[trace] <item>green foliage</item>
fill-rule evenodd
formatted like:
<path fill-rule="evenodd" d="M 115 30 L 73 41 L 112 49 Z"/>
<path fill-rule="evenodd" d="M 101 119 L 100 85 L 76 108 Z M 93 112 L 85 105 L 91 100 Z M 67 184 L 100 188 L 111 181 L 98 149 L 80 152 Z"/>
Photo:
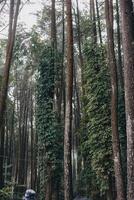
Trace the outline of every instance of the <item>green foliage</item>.
<path fill-rule="evenodd" d="M 11 198 L 12 192 L 11 191 L 11 187 L 7 186 L 8 187 L 4 187 L 4 188 L 0 190 L 0 199 L 3 200 L 10 200 Z"/>
<path fill-rule="evenodd" d="M 63 158 L 63 136 L 62 132 L 61 127 L 58 122 L 58 120 L 55 112 L 53 108 L 54 88 L 54 77 L 55 79 L 53 60 L 52 53 L 52 49 L 49 47 L 44 47 L 40 55 L 40 60 L 38 69 L 37 82 L 37 90 L 36 99 L 37 103 L 36 114 L 36 126 L 38 137 L 38 159 L 40 175 L 40 199 L 44 199 L 44 192 L 42 196 L 42 192 L 44 191 L 44 185 L 46 185 L 48 176 L 47 171 L 48 165 L 51 169 L 52 173 L 52 175 L 54 182 L 60 182 L 62 169 L 62 166 L 61 166 Z"/>
<path fill-rule="evenodd" d="M 110 84 L 108 70 L 104 57 L 104 48 L 97 46 L 94 47 L 87 42 L 85 45 L 84 50 L 85 55 L 86 63 L 83 70 L 84 86 L 83 86 L 85 94 L 83 98 L 83 110 L 82 127 L 81 134 L 82 139 L 81 150 L 83 152 L 84 162 L 86 167 L 84 169 L 84 173 L 88 174 L 85 178 L 89 186 L 88 191 L 93 196 L 99 193 L 102 195 L 109 189 L 109 178 L 113 171 L 112 153 L 111 132 L 110 106 Z"/>

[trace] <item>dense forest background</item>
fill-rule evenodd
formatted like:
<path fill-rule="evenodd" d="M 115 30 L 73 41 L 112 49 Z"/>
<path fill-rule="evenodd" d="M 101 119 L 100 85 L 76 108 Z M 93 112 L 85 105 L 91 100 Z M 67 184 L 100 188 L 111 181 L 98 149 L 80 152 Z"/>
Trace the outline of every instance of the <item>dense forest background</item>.
<path fill-rule="evenodd" d="M 27 29 L 24 23 L 19 23 L 18 19 L 21 12 L 27 3 L 32 5 L 31 1 L 11 0 L 0 0 L 0 121 L 0 200 L 18 200 L 22 198 L 26 189 L 31 188 L 36 191 L 38 200 L 70 200 L 74 199 L 78 200 L 83 197 L 93 200 L 134 200 L 134 12 L 132 0 L 89 0 L 82 3 L 78 0 L 60 0 L 43 1 L 41 10 L 35 13 L 38 22 L 33 26 L 31 30 Z M 5 35 L 5 31 L 8 27 L 8 36 Z"/>

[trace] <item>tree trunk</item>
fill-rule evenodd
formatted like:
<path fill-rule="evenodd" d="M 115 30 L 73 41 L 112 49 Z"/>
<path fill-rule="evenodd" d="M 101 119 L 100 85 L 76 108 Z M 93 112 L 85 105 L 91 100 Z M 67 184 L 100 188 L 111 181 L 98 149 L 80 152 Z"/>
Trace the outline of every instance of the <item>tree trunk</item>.
<path fill-rule="evenodd" d="M 46 189 L 46 193 L 45 200 L 52 200 L 52 173 L 51 164 L 47 164 L 47 180 Z"/>
<path fill-rule="evenodd" d="M 65 121 L 64 140 L 64 200 L 72 200 L 73 196 L 72 191 L 72 171 L 71 152 L 71 145 L 72 127 L 72 100 L 73 82 L 73 37 L 72 18 L 72 4 L 71 0 L 66 0 L 66 6 L 67 24 L 67 59 L 66 78 L 66 84 L 67 82 L 66 89 L 66 104 Z"/>
<path fill-rule="evenodd" d="M 54 109 L 57 113 L 57 114 L 59 118 L 59 111 L 58 113 L 59 109 L 58 111 L 59 106 L 58 102 L 59 98 L 59 91 L 58 93 L 59 85 L 59 72 L 57 68 L 57 62 L 56 64 L 57 57 L 56 59 L 57 47 L 57 38 L 56 31 L 57 33 L 56 28 L 56 20 L 55 5 L 55 0 L 51 0 L 51 39 L 52 55 L 52 59 L 54 71 L 55 77 L 54 76 L 55 81 L 54 92 Z"/>
<path fill-rule="evenodd" d="M 36 167 L 35 163 L 36 159 L 35 148 L 35 140 L 34 127 L 33 122 L 34 124 L 33 119 L 34 114 L 33 107 L 33 92 L 31 87 L 30 94 L 30 122 L 31 138 L 31 182 L 30 180 L 31 184 L 31 188 L 35 190 L 36 178 Z"/>
<path fill-rule="evenodd" d="M 8 40 L 6 54 L 6 59 L 4 69 L 4 73 L 2 81 L 0 96 L 0 134 L 1 132 L 5 112 L 6 108 L 6 103 L 8 88 L 9 76 L 11 64 L 12 59 L 13 49 L 15 37 L 17 23 L 18 15 L 20 4 L 20 0 L 17 1 L 15 13 L 14 15 L 14 0 L 11 0 L 10 3 L 10 10 L 9 25 L 9 29 Z"/>
<path fill-rule="evenodd" d="M 122 31 L 123 50 L 124 52 L 124 69 L 125 89 L 125 96 L 126 116 L 127 138 L 127 200 L 131 200 L 134 199 L 134 20 L 133 5 L 132 0 L 120 0 L 121 11 Z"/>
<path fill-rule="evenodd" d="M 124 86 L 123 69 L 122 70 L 123 66 L 122 64 L 121 49 L 121 42 L 120 27 L 120 21 L 119 8 L 119 4 L 118 0 L 116 0 L 116 15 L 117 29 L 117 41 L 118 55 L 118 72 L 119 76 L 117 77 L 119 77 L 119 81 L 122 91 L 124 91 Z"/>
<path fill-rule="evenodd" d="M 82 48 L 81 36 L 80 19 L 79 5 L 78 0 L 76 0 L 77 8 L 77 22 L 76 20 L 77 26 L 77 36 L 78 46 L 78 50 L 80 66 L 79 71 L 81 79 L 80 81 L 80 85 L 78 88 L 77 83 L 77 75 L 75 67 L 74 68 L 74 87 L 76 99 L 76 104 L 77 110 L 75 112 L 75 119 L 77 119 L 76 131 L 78 131 L 80 127 L 81 117 L 81 112 L 82 104 L 80 103 L 80 99 L 82 96 L 83 91 L 81 90 L 84 89 L 80 86 L 82 86 L 82 77 L 83 61 Z M 80 147 L 80 135 L 77 134 L 76 139 L 76 152 L 77 156 L 76 167 L 77 165 L 76 170 L 77 168 L 76 177 L 77 185 L 79 185 L 79 180 L 81 168 L 81 159 L 78 157 L 80 157 L 79 153 L 80 155 L 79 145 Z M 79 192 L 79 187 L 77 186 L 76 190 L 78 190 L 75 192 Z"/>
<path fill-rule="evenodd" d="M 65 70 L 64 61 L 65 47 L 65 18 L 64 20 L 65 16 L 65 11 L 64 4 L 64 0 L 62 0 L 62 78 L 61 82 L 62 86 L 62 95 L 63 109 L 63 118 L 65 118 L 65 100 L 66 102 L 65 97 Z"/>
<path fill-rule="evenodd" d="M 119 137 L 118 128 L 118 115 L 117 111 L 118 103 L 118 88 L 117 73 L 117 69 L 115 56 L 114 47 L 113 20 L 113 4 L 112 0 L 105 0 L 105 9 L 106 21 L 107 31 L 108 45 L 109 65 L 111 76 L 111 86 L 112 90 L 111 103 L 111 116 L 112 134 L 112 141 L 113 149 L 114 163 L 115 177 L 117 193 L 117 199 L 120 200 L 125 200 L 123 177 L 122 176 L 122 168 L 121 164 L 120 147 Z"/>
<path fill-rule="evenodd" d="M 100 44 L 104 43 L 102 41 L 102 34 L 101 29 L 100 16 L 98 2 L 98 0 L 96 0 L 96 10 L 97 18 L 98 26 L 98 30 L 100 42 Z"/>
<path fill-rule="evenodd" d="M 0 189 L 4 186 L 4 182 L 3 169 L 4 155 L 4 145 L 5 131 L 4 124 L 3 127 L 1 134 L 0 141 Z"/>
<path fill-rule="evenodd" d="M 52 9 L 51 10 L 51 42 L 53 50 L 55 51 L 57 46 L 57 42 L 56 31 L 56 22 L 55 7 L 55 0 L 51 0 Z"/>
<path fill-rule="evenodd" d="M 97 36 L 96 23 L 95 8 L 94 0 L 90 0 L 90 4 L 91 8 L 90 7 L 91 13 L 91 24 L 92 22 L 91 26 L 92 24 L 91 31 L 91 35 L 93 40 L 93 44 L 96 45 L 97 43 Z"/>
<path fill-rule="evenodd" d="M 14 0 L 10 0 L 10 9 L 9 22 L 9 26 L 8 39 L 6 53 L 6 59 L 4 67 L 4 73 L 2 78 L 2 82 L 0 94 L 0 134 L 1 142 L 3 139 L 3 130 L 4 116 L 6 108 L 6 103 L 8 90 L 9 74 L 11 65 L 13 50 L 14 43 L 16 30 L 18 15 L 20 3 L 20 0 L 17 1 L 15 13 L 14 15 Z M 3 167 L 3 163 L 1 159 L 0 165 L 0 169 L 4 168 Z M 4 153 L 4 151 L 5 150 L 1 149 L 1 154 L 2 152 Z M 2 180 L 2 177 L 0 177 L 0 180 Z M 1 157 L 5 155 L 0 155 L 2 156 Z M 2 173 L 1 176 L 3 176 Z M 2 146 L 1 147 L 2 149 Z M 3 147 L 4 149 L 4 146 Z"/>
<path fill-rule="evenodd" d="M 77 8 L 77 30 L 78 36 L 77 40 L 78 38 L 78 44 L 79 54 L 80 66 L 82 70 L 83 64 L 83 59 L 81 47 L 81 36 L 80 23 L 80 16 L 79 7 L 78 0 L 76 0 Z"/>
<path fill-rule="evenodd" d="M 28 140 L 28 131 L 27 126 L 28 120 L 29 102 L 29 90 L 26 88 L 28 87 L 27 80 L 27 74 L 24 75 L 24 81 L 23 79 L 22 85 L 20 89 L 20 111 L 19 128 L 19 157 L 18 174 L 18 184 L 22 185 L 26 183 L 27 166 L 27 162 Z"/>

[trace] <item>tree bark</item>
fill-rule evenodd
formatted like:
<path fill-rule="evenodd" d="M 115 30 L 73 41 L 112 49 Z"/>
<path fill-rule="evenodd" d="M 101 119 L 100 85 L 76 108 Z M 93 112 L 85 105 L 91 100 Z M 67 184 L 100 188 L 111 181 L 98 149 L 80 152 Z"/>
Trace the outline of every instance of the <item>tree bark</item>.
<path fill-rule="evenodd" d="M 100 42 L 101 46 L 103 42 L 102 39 L 101 25 L 100 20 L 100 15 L 99 11 L 98 0 L 96 0 L 96 10 L 97 18 L 98 26 L 98 30 Z"/>
<path fill-rule="evenodd" d="M 133 5 L 132 0 L 120 0 L 121 11 L 122 31 L 123 50 L 124 52 L 124 69 L 125 89 L 125 97 L 126 117 L 127 137 L 127 200 L 131 200 L 134 199 L 134 20 Z"/>
<path fill-rule="evenodd" d="M 56 21 L 55 6 L 55 0 L 51 0 L 51 6 L 52 4 L 51 13 L 51 41 L 53 50 L 56 50 L 57 44 L 56 28 Z"/>
<path fill-rule="evenodd" d="M 64 9 L 65 5 L 64 0 L 62 0 L 62 77 L 61 81 L 62 93 L 63 110 L 63 118 L 65 118 L 65 70 L 64 61 L 65 47 L 65 18 L 64 20 L 65 16 L 65 7 Z"/>
<path fill-rule="evenodd" d="M 4 145 L 5 133 L 5 129 L 3 124 L 3 128 L 1 133 L 0 142 L 0 189 L 4 186 L 4 182 L 3 169 L 4 155 Z"/>
<path fill-rule="evenodd" d="M 66 84 L 67 82 L 66 89 L 66 105 L 65 120 L 64 139 L 64 199 L 67 200 L 72 200 L 73 197 L 72 192 L 72 171 L 71 152 L 71 145 L 72 127 L 72 101 L 73 83 L 73 36 L 72 17 L 72 1 L 70 0 L 66 0 L 66 6 L 67 24 L 67 59 L 66 78 Z"/>
<path fill-rule="evenodd" d="M 120 21 L 119 8 L 119 4 L 118 0 L 116 0 L 116 15 L 117 29 L 117 42 L 118 56 L 118 68 L 119 80 L 122 91 L 124 90 L 124 83 L 123 72 L 123 68 L 122 70 L 123 66 L 121 54 L 121 41 L 120 26 Z"/>
<path fill-rule="evenodd" d="M 35 146 L 35 142 L 36 138 L 35 137 L 34 126 L 34 122 L 33 118 L 34 114 L 33 99 L 33 90 L 31 86 L 30 95 L 30 124 L 31 140 L 31 182 L 30 180 L 31 184 L 31 188 L 35 190 L 36 184 L 36 159 Z"/>
<path fill-rule="evenodd" d="M 77 40 L 78 38 L 78 44 L 79 54 L 80 66 L 82 70 L 83 64 L 83 59 L 81 47 L 81 36 L 80 23 L 80 18 L 79 5 L 78 0 L 76 0 L 77 8 L 77 30 L 78 36 Z"/>
<path fill-rule="evenodd" d="M 10 7 L 9 22 L 9 26 L 8 39 L 6 53 L 6 59 L 4 67 L 4 73 L 2 78 L 2 82 L 0 94 L 0 136 L 2 141 L 3 139 L 1 138 L 3 138 L 2 134 L 3 130 L 4 116 L 6 108 L 6 104 L 8 89 L 9 76 L 11 64 L 12 59 L 13 49 L 15 37 L 17 23 L 18 15 L 20 4 L 20 0 L 17 1 L 15 13 L 14 15 L 14 0 L 10 0 Z M 4 168 L 3 167 L 3 163 L 1 160 L 0 165 L 0 169 Z M 5 150 L 1 149 L 1 154 L 2 152 L 4 153 L 4 151 Z M 3 153 L 3 155 L 0 156 L 4 156 L 4 155 Z M 2 174 L 1 175 L 2 177 Z"/>
<path fill-rule="evenodd" d="M 111 117 L 112 135 L 113 154 L 114 158 L 114 165 L 115 177 L 117 193 L 117 199 L 120 200 L 125 200 L 124 187 L 123 179 L 122 174 L 121 158 L 120 151 L 120 145 L 118 129 L 118 115 L 117 111 L 118 103 L 118 88 L 117 73 L 117 69 L 115 55 L 114 46 L 113 19 L 113 4 L 112 0 L 105 0 L 105 9 L 106 21 L 107 31 L 108 45 L 109 65 L 111 76 L 111 86 L 112 90 L 111 99 Z"/>
<path fill-rule="evenodd" d="M 10 3 L 10 9 L 9 26 L 8 40 L 6 54 L 6 59 L 4 69 L 4 73 L 2 81 L 0 96 L 0 133 L 1 131 L 5 112 L 6 108 L 6 103 L 8 88 L 9 76 L 11 64 L 12 59 L 13 49 L 15 37 L 17 22 L 19 10 L 20 4 L 20 0 L 17 1 L 15 13 L 14 15 L 14 0 L 11 0 Z"/>
<path fill-rule="evenodd" d="M 47 180 L 46 189 L 46 193 L 45 200 L 52 200 L 52 173 L 51 164 L 47 164 Z"/>
<path fill-rule="evenodd" d="M 81 79 L 80 85 L 78 88 L 77 83 L 77 75 L 76 70 L 74 65 L 74 87 L 76 99 L 76 108 L 77 108 L 75 112 L 75 118 L 77 122 L 75 127 L 76 129 L 76 131 L 78 131 L 80 127 L 81 117 L 81 113 L 82 105 L 80 101 L 80 99 L 82 96 L 83 91 L 82 84 L 82 78 L 83 62 L 82 47 L 81 36 L 80 19 L 79 5 L 78 0 L 76 0 L 77 10 L 77 33 L 78 49 L 79 59 L 80 65 L 80 69 L 79 71 Z M 80 152 L 79 148 L 80 144 L 80 137 L 77 133 L 75 140 L 76 138 L 76 150 L 77 154 L 76 169 L 77 169 L 76 176 L 77 186 L 78 184 L 80 175 L 81 167 L 81 159 L 78 159 Z M 79 192 L 79 187 L 77 187 L 77 192 Z"/>
<path fill-rule="evenodd" d="M 93 40 L 93 44 L 96 45 L 97 43 L 97 37 L 96 22 L 95 9 L 95 5 L 94 0 L 90 0 L 90 4 L 91 8 L 90 7 L 91 13 L 91 21 L 92 25 L 91 30 L 92 33 L 91 34 Z"/>
<path fill-rule="evenodd" d="M 4 73 L 3 75 L 1 88 L 0 95 L 0 134 L 1 142 L 3 139 L 3 130 L 4 116 L 6 108 L 6 103 L 8 87 L 9 75 L 10 68 L 11 64 L 13 49 L 15 36 L 17 21 L 19 8 L 20 2 L 20 0 L 17 1 L 16 9 L 15 13 L 15 17 L 14 14 L 14 0 L 10 0 L 10 6 L 9 23 L 8 40 L 7 44 L 6 55 L 6 59 L 4 67 Z M 3 167 L 3 163 L 2 158 L 4 155 L 4 149 L 1 149 L 1 156 L 0 169 L 1 171 Z M 4 148 L 3 144 L 1 147 L 1 148 L 3 147 Z M 2 154 L 3 151 L 3 156 Z M 14 19 L 13 17 L 14 15 Z M 2 174 L 0 175 L 2 176 Z M 1 178 L 2 181 L 2 177 Z"/>
<path fill-rule="evenodd" d="M 28 142 L 28 131 L 27 127 L 28 121 L 29 103 L 29 94 L 28 85 L 27 74 L 24 75 L 24 81 L 23 79 L 22 85 L 20 89 L 20 109 L 19 126 L 19 154 L 18 171 L 18 184 L 22 185 L 26 183 L 27 182 L 26 178 L 27 170 L 27 160 Z"/>

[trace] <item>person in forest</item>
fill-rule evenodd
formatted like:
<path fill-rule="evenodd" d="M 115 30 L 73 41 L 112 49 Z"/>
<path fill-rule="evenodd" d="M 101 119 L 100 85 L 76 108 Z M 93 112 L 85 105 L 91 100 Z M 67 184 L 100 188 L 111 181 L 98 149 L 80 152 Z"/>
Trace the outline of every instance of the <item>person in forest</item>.
<path fill-rule="evenodd" d="M 23 200 L 36 200 L 36 192 L 35 191 L 31 189 L 27 189 L 25 193 L 25 197 L 24 195 Z"/>

